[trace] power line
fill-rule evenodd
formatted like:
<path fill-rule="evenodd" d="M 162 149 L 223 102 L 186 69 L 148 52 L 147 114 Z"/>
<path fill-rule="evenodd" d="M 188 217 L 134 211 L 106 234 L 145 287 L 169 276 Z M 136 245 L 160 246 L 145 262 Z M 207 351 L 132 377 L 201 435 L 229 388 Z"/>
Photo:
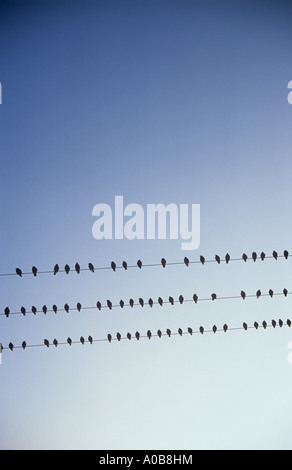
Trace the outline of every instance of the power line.
<path fill-rule="evenodd" d="M 143 264 L 139 259 L 135 265 L 130 265 L 124 260 L 121 265 L 117 265 L 113 260 L 110 266 L 97 267 L 92 264 L 94 263 L 88 263 L 88 267 L 82 268 L 78 262 L 72 269 L 67 263 L 63 270 L 57 263 L 52 270 L 39 270 L 33 265 L 31 271 L 25 271 L 16 267 L 15 272 L 5 273 L 0 273 L 0 277 L 17 276 L 21 277 L 29 275 L 36 277 L 41 274 L 51 274 L 56 275 L 60 273 L 64 273 L 68 274 L 74 272 L 78 274 L 82 272 L 89 271 L 93 273 L 96 271 L 109 270 L 115 271 L 120 269 L 125 270 L 136 268 L 140 269 L 144 268 L 157 267 L 177 266 L 182 265 L 188 266 L 194 264 L 199 264 L 204 265 L 210 263 L 215 263 L 219 264 L 223 263 L 228 264 L 231 262 L 242 261 L 247 262 L 249 259 L 255 262 L 259 260 L 264 261 L 268 259 L 275 259 L 276 261 L 283 258 L 288 260 L 292 256 L 286 249 L 281 256 L 275 251 L 273 251 L 272 255 L 267 255 L 263 252 L 259 255 L 254 251 L 250 257 L 244 252 L 241 258 L 231 258 L 228 252 L 223 258 L 216 254 L 214 259 L 206 259 L 202 254 L 198 260 L 190 260 L 189 258 L 185 257 L 183 261 L 169 262 L 164 258 L 161 259 L 160 263 Z"/>
<path fill-rule="evenodd" d="M 11 315 L 21 315 L 26 316 L 28 313 L 36 315 L 39 311 L 41 312 L 45 314 L 55 312 L 53 313 L 64 312 L 68 313 L 71 311 L 92 310 L 98 309 L 100 311 L 103 309 L 111 310 L 117 308 L 122 308 L 129 307 L 133 308 L 137 306 L 144 307 L 148 305 L 151 309 L 154 306 L 159 305 L 162 307 L 165 305 L 170 305 L 190 303 L 194 302 L 196 305 L 198 302 L 211 301 L 216 301 L 236 299 L 241 299 L 245 300 L 249 298 L 255 298 L 259 299 L 263 297 L 268 297 L 272 298 L 278 296 L 283 296 L 287 297 L 291 294 L 285 287 L 282 292 L 274 292 L 271 288 L 268 293 L 262 293 L 261 290 L 257 290 L 256 294 L 246 294 L 246 292 L 242 290 L 240 295 L 218 297 L 216 293 L 212 293 L 210 297 L 206 298 L 201 298 L 195 293 L 192 298 L 185 299 L 183 295 L 180 295 L 178 299 L 174 299 L 174 297 L 169 296 L 168 300 L 163 300 L 160 296 L 156 302 L 151 298 L 147 301 L 139 297 L 138 303 L 131 298 L 127 304 L 123 299 L 117 304 L 113 304 L 112 300 L 107 300 L 106 305 L 102 305 L 98 300 L 95 306 L 87 306 L 83 307 L 79 301 L 75 307 L 71 307 L 66 303 L 63 308 L 59 308 L 54 304 L 50 310 L 45 304 L 40 311 L 34 306 L 32 306 L 31 311 L 27 310 L 25 307 L 21 307 L 20 311 L 15 312 L 11 312 L 9 307 L 4 308 L 4 313 L 0 313 L 0 316 L 6 316 L 7 318 Z"/>

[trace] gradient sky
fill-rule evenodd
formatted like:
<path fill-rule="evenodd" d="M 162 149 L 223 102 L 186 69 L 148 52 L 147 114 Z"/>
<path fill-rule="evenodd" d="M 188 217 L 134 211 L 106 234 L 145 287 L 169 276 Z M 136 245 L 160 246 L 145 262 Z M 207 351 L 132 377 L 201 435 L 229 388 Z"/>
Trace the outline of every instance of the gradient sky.
<path fill-rule="evenodd" d="M 288 102 L 288 84 L 292 79 L 292 56 L 291 5 L 285 1 L 194 1 L 190 0 L 88 1 L 0 1 L 0 81 L 3 87 L 0 109 L 1 200 L 1 273 L 15 272 L 17 266 L 28 272 L 34 264 L 42 271 L 69 264 L 108 266 L 113 261 L 156 263 L 164 256 L 168 261 L 197 260 L 201 254 L 212 260 L 216 254 L 238 258 L 244 253 L 292 250 L 291 183 L 292 106 Z M 256 330 L 146 340 L 117 342 L 4 351 L 0 374 L 1 449 L 233 449 L 238 448 L 291 449 L 292 391 L 292 367 L 287 360 L 292 331 L 287 328 Z M 145 298 L 192 297 L 195 291 L 201 297 L 239 295 L 242 288 L 248 293 L 291 290 L 291 260 L 215 264 L 122 270 L 63 274 L 0 278 L 1 290 L 0 310 L 45 305 L 95 305 L 97 301 Z M 230 325 L 292 318 L 291 299 L 282 297 L 211 302 L 162 307 L 107 310 L 5 317 L 1 316 L 0 342 L 39 344 L 45 339 L 64 341 L 83 337 L 106 338 L 107 333 L 167 330 Z M 126 203 L 201 204 L 201 246 L 194 252 L 182 252 L 180 240 L 95 240 L 92 235 L 92 208 L 100 202 L 113 206 L 115 195 L 123 195 Z"/>

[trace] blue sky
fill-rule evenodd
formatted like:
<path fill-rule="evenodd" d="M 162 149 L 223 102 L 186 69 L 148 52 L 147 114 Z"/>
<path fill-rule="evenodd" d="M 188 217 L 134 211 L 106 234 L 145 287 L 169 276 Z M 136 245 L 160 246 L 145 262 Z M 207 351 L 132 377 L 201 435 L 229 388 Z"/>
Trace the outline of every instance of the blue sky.
<path fill-rule="evenodd" d="M 1 203 L 1 273 L 13 272 L 17 266 L 28 272 L 34 264 L 41 270 L 52 269 L 55 263 L 86 266 L 90 260 L 97 266 L 109 266 L 112 261 L 155 263 L 164 257 L 169 261 L 182 261 L 185 255 L 196 261 L 202 253 L 208 260 L 229 253 L 236 258 L 245 253 L 291 250 L 291 145 L 292 107 L 288 102 L 288 83 L 292 80 L 291 57 L 291 8 L 287 2 L 256 2 L 142 1 L 0 2 L 0 81 L 2 85 L 2 103 L 0 107 Z M 0 448 L 190 449 L 197 448 L 291 448 L 290 438 L 292 369 L 287 360 L 291 329 L 235 331 L 224 334 L 103 343 L 10 351 L 4 351 L 0 374 L 2 395 L 0 410 L 2 429 Z M 84 273 L 1 278 L 1 313 L 8 304 L 12 311 L 45 304 L 94 306 L 96 301 L 147 298 L 191 297 L 195 291 L 201 297 L 239 295 L 242 288 L 252 295 L 260 288 L 263 292 L 289 290 L 291 260 L 274 261 L 183 266 Z M 228 324 L 232 327 L 291 316 L 291 300 L 284 297 L 234 300 L 139 309 L 89 311 L 7 318 L 1 316 L 1 342 L 39 344 L 46 338 L 78 340 L 81 335 L 104 339 L 108 333 L 171 329 Z M 201 204 L 201 246 L 192 253 L 181 252 L 181 240 L 95 240 L 92 235 L 92 208 L 100 202 L 113 206 L 115 195 L 124 195 L 125 204 Z"/>

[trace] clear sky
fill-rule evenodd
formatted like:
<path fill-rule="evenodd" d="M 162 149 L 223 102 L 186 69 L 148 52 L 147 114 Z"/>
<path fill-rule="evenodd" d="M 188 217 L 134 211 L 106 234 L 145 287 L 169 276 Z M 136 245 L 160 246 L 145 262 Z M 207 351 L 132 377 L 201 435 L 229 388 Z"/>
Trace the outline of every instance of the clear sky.
<path fill-rule="evenodd" d="M 291 183 L 292 106 L 288 102 L 288 84 L 292 79 L 292 7 L 287 1 L 199 1 L 192 0 L 88 1 L 0 1 L 0 81 L 3 89 L 0 110 L 1 201 L 1 273 L 15 272 L 16 267 L 29 272 L 34 264 L 41 270 L 51 270 L 55 264 L 74 266 L 77 260 L 84 269 L 90 261 L 96 266 L 109 266 L 113 260 L 117 263 L 159 263 L 163 256 L 168 262 L 182 261 L 186 254 L 191 260 L 214 259 L 215 253 L 240 258 L 242 254 L 292 250 Z M 9 351 L 4 350 L 0 374 L 1 448 L 187 449 L 232 448 L 291 448 L 292 391 L 292 367 L 287 360 L 292 331 L 285 327 L 211 334 L 100 343 Z M 1 277 L 0 312 L 8 305 L 12 312 L 24 307 L 76 305 L 91 306 L 109 299 L 115 304 L 124 299 L 183 297 L 209 297 L 214 291 L 219 297 L 239 295 L 242 289 L 253 295 L 257 290 L 281 292 L 284 287 L 291 291 L 291 258 L 260 262 L 175 266 L 109 271 L 16 277 Z M 290 296 L 243 300 L 239 299 L 149 308 L 92 310 L 0 317 L 0 343 L 41 344 L 44 338 L 53 339 L 105 338 L 110 333 L 158 331 L 217 326 L 233 327 L 292 317 Z M 113 207 L 115 195 L 122 195 L 126 204 L 201 204 L 201 245 L 195 252 L 182 252 L 180 240 L 95 240 L 92 235 L 92 208 L 102 202 Z"/>

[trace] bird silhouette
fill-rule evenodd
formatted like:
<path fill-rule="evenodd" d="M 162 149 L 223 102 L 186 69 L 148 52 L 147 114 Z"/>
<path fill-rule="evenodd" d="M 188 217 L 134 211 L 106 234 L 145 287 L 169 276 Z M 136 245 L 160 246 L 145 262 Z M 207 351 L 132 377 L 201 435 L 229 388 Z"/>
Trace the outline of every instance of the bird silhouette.
<path fill-rule="evenodd" d="M 180 327 L 178 330 L 179 335 L 182 336 L 183 335 L 183 331 Z"/>
<path fill-rule="evenodd" d="M 217 331 L 217 326 L 215 325 L 214 324 L 213 329 L 214 335 Z"/>
<path fill-rule="evenodd" d="M 142 262 L 143 261 L 139 260 L 137 261 L 137 265 L 139 268 L 140 270 L 142 267 Z"/>
<path fill-rule="evenodd" d="M 179 297 L 179 300 L 180 304 L 183 304 L 184 300 L 184 298 L 181 294 Z"/>
<path fill-rule="evenodd" d="M 77 303 L 77 305 L 76 306 L 78 311 L 80 312 L 82 307 L 81 304 L 82 303 Z"/>
<path fill-rule="evenodd" d="M 93 340 L 92 336 L 89 335 L 88 338 L 89 343 L 92 344 L 93 344 Z"/>
<path fill-rule="evenodd" d="M 57 263 L 54 267 L 54 271 L 53 274 L 56 275 L 59 271 L 59 266 Z"/>
<path fill-rule="evenodd" d="M 200 261 L 202 264 L 203 265 L 204 265 L 206 260 L 205 261 L 205 257 L 201 255 L 200 257 Z"/>
<path fill-rule="evenodd" d="M 118 332 L 116 336 L 118 341 L 121 341 L 121 334 Z"/>
<path fill-rule="evenodd" d="M 129 301 L 129 305 L 130 305 L 132 309 L 134 305 L 134 300 L 131 298 Z"/>
<path fill-rule="evenodd" d="M 165 259 L 163 257 L 161 260 L 162 267 L 165 268 L 166 267 L 166 263 L 167 263 Z"/>
<path fill-rule="evenodd" d="M 58 346 L 58 342 L 57 339 L 55 339 L 54 338 L 53 343 L 56 348 Z"/>
<path fill-rule="evenodd" d="M 257 329 L 259 328 L 259 324 L 256 322 L 254 322 L 254 326 L 256 330 Z"/>
<path fill-rule="evenodd" d="M 244 253 L 243 252 L 242 259 L 245 261 L 243 262 L 247 262 L 248 258 L 248 256 Z"/>
<path fill-rule="evenodd" d="M 287 324 L 290 328 L 291 327 L 291 323 L 292 324 L 290 319 L 287 319 Z"/>
<path fill-rule="evenodd" d="M 277 324 L 275 320 L 272 320 L 272 323 L 271 321 L 273 328 L 277 328 L 276 327 Z"/>
<path fill-rule="evenodd" d="M 110 310 L 112 310 L 112 302 L 109 300 L 107 300 L 107 305 Z"/>
<path fill-rule="evenodd" d="M 116 264 L 113 260 L 111 263 L 111 267 L 114 272 L 116 271 Z"/>
<path fill-rule="evenodd" d="M 111 334 L 108 334 L 107 337 L 108 340 L 111 344 L 112 338 Z M 117 337 L 118 337 L 118 336 L 117 335 Z"/>
<path fill-rule="evenodd" d="M 280 318 L 279 320 L 279 325 L 282 329 L 284 323 L 283 322 Z"/>
<path fill-rule="evenodd" d="M 36 315 L 37 311 L 36 307 L 34 306 L 32 306 L 31 310 L 34 315 Z"/>
<path fill-rule="evenodd" d="M 54 304 L 52 307 L 53 312 L 56 314 L 57 312 L 57 306 Z"/>
<path fill-rule="evenodd" d="M 128 331 L 127 336 L 127 337 L 130 341 L 131 339 L 131 335 Z"/>
<path fill-rule="evenodd" d="M 287 259 L 289 258 L 289 253 L 286 249 L 284 252 L 284 256 L 286 260 Z"/>
<path fill-rule="evenodd" d="M 67 263 L 64 268 L 66 274 L 69 274 L 70 271 L 70 267 Z"/>
<path fill-rule="evenodd" d="M 252 258 L 254 261 L 255 263 L 257 260 L 257 253 L 255 252 L 252 253 Z"/>
<path fill-rule="evenodd" d="M 246 294 L 242 289 L 241 293 L 241 297 L 243 298 L 244 301 L 246 298 Z"/>
<path fill-rule="evenodd" d="M 152 298 L 149 298 L 148 303 L 151 308 L 153 307 L 153 302 Z"/>
<path fill-rule="evenodd" d="M 162 337 L 162 333 L 161 330 L 159 330 L 158 329 L 157 334 L 160 339 Z"/>
<path fill-rule="evenodd" d="M 257 298 L 260 298 L 262 294 L 261 291 L 262 290 L 258 290 L 256 294 Z"/>
<path fill-rule="evenodd" d="M 144 307 L 144 300 L 141 298 L 139 298 L 139 302 L 142 307 Z"/>
<path fill-rule="evenodd" d="M 26 309 L 23 307 L 21 307 L 21 312 L 25 317 L 26 313 Z"/>
<path fill-rule="evenodd" d="M 193 333 L 193 329 L 190 327 L 188 327 L 188 332 L 191 336 Z"/>
<path fill-rule="evenodd" d="M 122 264 L 123 267 L 126 271 L 128 268 L 127 262 L 123 261 Z"/>
<path fill-rule="evenodd" d="M 286 298 L 288 295 L 288 290 L 285 288 L 284 287 L 283 293 Z"/>
<path fill-rule="evenodd" d="M 45 304 L 42 308 L 43 313 L 46 315 L 48 310 L 46 305 Z"/>
<path fill-rule="evenodd" d="M 160 296 L 158 299 L 158 302 L 162 308 L 163 305 L 163 300 Z"/>
<path fill-rule="evenodd" d="M 13 343 L 10 342 L 8 346 L 11 351 L 13 351 L 14 347 Z"/>
<path fill-rule="evenodd" d="M 22 270 L 20 268 L 16 268 L 16 274 L 21 277 L 22 277 Z"/>
<path fill-rule="evenodd" d="M 212 300 L 213 301 L 217 299 L 217 294 L 213 293 L 211 296 Z"/>
<path fill-rule="evenodd" d="M 49 348 L 49 344 L 50 345 L 48 340 L 46 339 L 44 339 L 44 345 Z"/>
<path fill-rule="evenodd" d="M 204 327 L 200 326 L 199 330 L 202 335 L 204 334 Z"/>
<path fill-rule="evenodd" d="M 88 266 L 89 270 L 94 273 L 94 269 L 95 271 L 94 266 L 92 263 L 91 263 L 89 263 Z"/>
<path fill-rule="evenodd" d="M 226 264 L 228 264 L 230 262 L 231 258 L 228 252 L 225 257 Z"/>
<path fill-rule="evenodd" d="M 244 330 L 247 330 L 248 328 L 248 326 L 244 321 L 243 326 Z"/>
<path fill-rule="evenodd" d="M 260 256 L 262 261 L 264 261 L 266 257 L 266 255 L 263 251 Z"/>
<path fill-rule="evenodd" d="M 23 340 L 22 345 L 23 350 L 25 350 L 27 345 L 26 341 L 24 341 Z"/>
<path fill-rule="evenodd" d="M 171 295 L 169 298 L 169 303 L 172 305 L 174 305 L 174 299 Z"/>
<path fill-rule="evenodd" d="M 226 333 L 228 329 L 228 325 L 226 324 L 224 324 L 223 329 L 225 333 Z"/>
<path fill-rule="evenodd" d="M 267 328 L 267 324 L 266 321 L 263 321 L 262 325 L 265 330 Z"/>
<path fill-rule="evenodd" d="M 80 338 L 80 342 L 83 346 L 85 342 L 85 340 L 83 336 L 82 335 Z"/>
<path fill-rule="evenodd" d="M 101 310 L 102 306 L 100 302 L 101 301 L 97 301 L 97 304 L 96 305 L 99 311 Z"/>
<path fill-rule="evenodd" d="M 80 275 L 80 269 L 81 269 L 79 264 L 78 261 L 75 265 L 75 269 L 78 275 L 79 273 Z"/>
<path fill-rule="evenodd" d="M 32 268 L 32 272 L 35 278 L 37 275 L 38 269 L 34 266 Z"/>
<path fill-rule="evenodd" d="M 135 336 L 138 341 L 139 341 L 140 337 L 140 333 L 137 331 L 136 330 Z"/>
<path fill-rule="evenodd" d="M 219 255 L 217 255 L 216 254 L 215 259 L 219 265 L 221 262 L 221 260 Z"/>
<path fill-rule="evenodd" d="M 189 260 L 186 256 L 184 259 L 185 266 L 186 265 L 188 268 L 189 264 Z"/>
<path fill-rule="evenodd" d="M 151 331 L 149 329 L 147 332 L 147 336 L 149 340 L 151 339 L 152 335 Z"/>
<path fill-rule="evenodd" d="M 125 303 L 124 302 L 123 300 L 120 300 L 120 307 L 123 308 L 124 308 Z"/>
<path fill-rule="evenodd" d="M 171 330 L 169 329 L 167 329 L 166 332 L 169 337 L 171 337 Z"/>
<path fill-rule="evenodd" d="M 198 300 L 198 298 L 197 294 L 194 294 L 193 297 L 194 302 L 197 304 Z"/>
<path fill-rule="evenodd" d="M 69 313 L 69 305 L 66 303 L 64 306 L 64 310 L 68 313 Z"/>
<path fill-rule="evenodd" d="M 69 336 L 67 339 L 67 343 L 71 346 L 72 344 L 72 340 Z"/>
<path fill-rule="evenodd" d="M 273 251 L 273 256 L 275 260 L 278 260 L 278 253 L 275 251 Z"/>
<path fill-rule="evenodd" d="M 6 317 L 8 318 L 10 313 L 10 311 L 9 307 L 6 307 L 4 311 Z"/>
<path fill-rule="evenodd" d="M 269 294 L 272 299 L 274 295 L 274 292 L 271 288 L 269 291 Z"/>

